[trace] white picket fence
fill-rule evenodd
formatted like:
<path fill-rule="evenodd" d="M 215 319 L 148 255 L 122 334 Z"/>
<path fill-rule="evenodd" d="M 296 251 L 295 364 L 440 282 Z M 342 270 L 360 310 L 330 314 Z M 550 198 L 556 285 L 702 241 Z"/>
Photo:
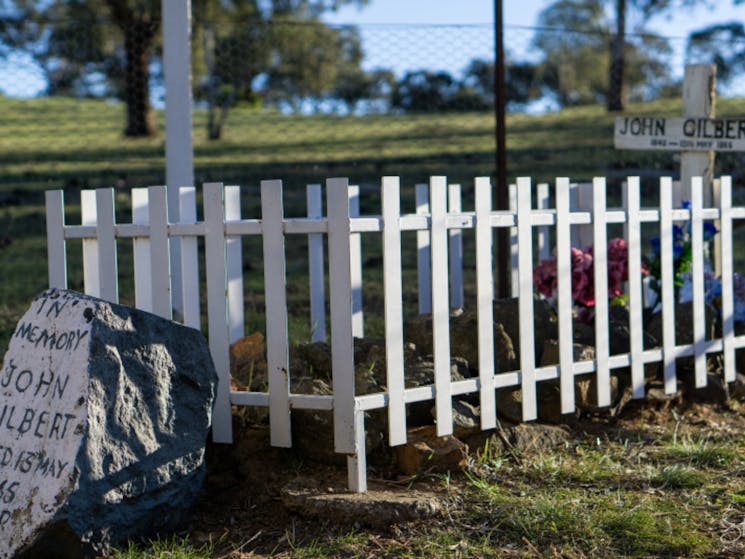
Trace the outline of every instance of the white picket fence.
<path fill-rule="evenodd" d="M 261 182 L 261 219 L 241 219 L 239 189 L 212 182 L 203 186 L 203 220 L 197 220 L 196 190 L 192 187 L 180 189 L 180 223 L 168 223 L 165 186 L 132 190 L 132 223 L 116 223 L 113 188 L 81 192 L 81 225 L 66 224 L 63 191 L 46 192 L 50 287 L 67 288 L 67 240 L 83 239 L 84 292 L 117 302 L 117 239 L 133 239 L 136 306 L 171 319 L 172 311 L 169 249 L 177 242 L 181 247 L 183 323 L 196 328 L 207 327 L 210 349 L 220 378 L 213 420 L 215 441 L 232 442 L 230 405 L 268 407 L 272 446 L 292 446 L 290 410 L 307 409 L 333 411 L 335 452 L 347 455 L 350 490 L 366 490 L 365 411 L 387 408 L 390 445 L 407 442 L 406 404 L 434 400 L 438 435 L 452 434 L 452 397 L 472 393 L 479 394 L 482 430 L 497 427 L 496 388 L 521 387 L 524 420 L 537 418 L 536 383 L 559 378 L 562 412 L 574 412 L 575 376 L 595 374 L 600 406 L 611 404 L 611 370 L 630 367 L 634 398 L 645 397 L 644 365 L 662 361 L 666 392 L 676 391 L 676 358 L 694 356 L 697 387 L 706 384 L 706 355 L 722 352 L 726 382 L 735 380 L 735 349 L 745 346 L 745 336 L 735 337 L 733 315 L 732 220 L 745 218 L 745 207 L 731 207 L 731 179 L 722 177 L 718 207 L 703 209 L 701 179 L 694 179 L 691 210 L 674 209 L 672 179 L 660 179 L 660 208 L 641 208 L 639 178 L 628 178 L 622 208 L 606 208 L 606 179 L 594 179 L 591 210 L 571 211 L 569 179 L 560 178 L 555 181 L 555 208 L 532 208 L 534 189 L 529 178 L 518 179 L 513 211 L 492 210 L 492 187 L 488 178 L 475 178 L 475 211 L 462 211 L 455 187 L 449 186 L 445 177 L 432 177 L 427 189 L 420 187 L 416 214 L 401 215 L 399 178 L 383 177 L 381 187 L 382 215 L 356 216 L 355 201 L 359 194 L 344 178 L 326 180 L 326 217 L 321 215 L 320 185 L 308 187 L 308 218 L 284 217 L 282 181 Z M 570 248 L 573 227 L 592 227 L 595 293 L 607 293 L 607 226 L 623 223 L 628 245 L 630 352 L 622 355 L 609 355 L 609 301 L 598 296 L 595 309 L 595 360 L 574 363 Z M 333 396 L 308 395 L 291 393 L 286 283 L 285 238 L 294 235 L 308 235 L 314 339 L 326 318 L 323 245 L 328 249 L 328 286 Z M 269 392 L 230 391 L 229 343 L 245 334 L 241 238 L 254 235 L 262 237 Z M 353 336 L 362 334 L 360 236 L 374 234 L 382 236 L 387 383 L 384 393 L 355 395 Z M 402 232 L 417 231 L 419 269 L 429 273 L 420 275 L 420 311 L 433 314 L 434 385 L 405 389 L 402 265 Z M 512 228 L 516 242 L 516 288 L 519 299 L 520 349 L 519 370 L 496 373 L 493 340 L 494 264 L 491 257 L 494 228 Z M 451 382 L 449 309 L 463 302 L 457 279 L 460 258 L 449 258 L 464 248 L 458 236 L 463 229 L 474 229 L 478 356 L 479 377 Z M 533 309 L 534 236 L 539 232 L 546 239 L 552 232 L 558 271 L 559 364 L 538 368 L 534 354 Z M 642 325 L 641 223 L 658 223 L 661 242 L 663 339 L 660 348 L 644 349 Z M 673 274 L 673 222 L 690 221 L 693 251 L 693 345 L 676 343 Z M 703 220 L 718 220 L 722 271 L 722 338 L 706 340 L 705 329 Z M 202 264 L 206 278 L 206 326 L 201 319 L 199 269 Z M 202 263 L 197 243 L 201 237 L 205 249 Z"/>

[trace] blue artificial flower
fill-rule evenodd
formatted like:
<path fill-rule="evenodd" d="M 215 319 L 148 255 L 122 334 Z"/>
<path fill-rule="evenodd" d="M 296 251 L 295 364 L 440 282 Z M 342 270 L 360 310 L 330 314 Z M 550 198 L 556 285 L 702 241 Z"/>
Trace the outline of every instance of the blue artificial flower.
<path fill-rule="evenodd" d="M 704 241 L 708 241 L 712 240 L 714 236 L 718 233 L 718 229 L 716 227 L 713 222 L 707 222 L 709 221 L 703 223 L 703 235 Z"/>
<path fill-rule="evenodd" d="M 673 224 L 673 237 L 674 243 L 684 242 L 685 238 L 685 233 L 684 229 L 676 224 Z"/>
<path fill-rule="evenodd" d="M 654 255 L 656 256 L 660 254 L 660 238 L 658 237 L 653 237 L 649 241 L 653 251 Z"/>
<path fill-rule="evenodd" d="M 691 208 L 691 200 L 683 200 L 681 203 L 681 208 L 683 209 L 690 210 Z"/>

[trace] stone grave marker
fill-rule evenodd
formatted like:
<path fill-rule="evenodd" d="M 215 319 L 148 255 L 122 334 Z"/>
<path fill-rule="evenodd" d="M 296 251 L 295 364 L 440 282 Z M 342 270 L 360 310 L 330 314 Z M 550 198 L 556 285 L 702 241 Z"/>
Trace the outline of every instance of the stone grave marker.
<path fill-rule="evenodd" d="M 69 291 L 51 289 L 39 295 L 19 322 L 12 337 L 0 373 L 0 559 L 8 559 L 31 552 L 33 556 L 77 557 L 100 552 L 110 545 L 175 527 L 195 500 L 205 473 L 204 450 L 209 428 L 217 376 L 202 333 L 147 313 Z"/>

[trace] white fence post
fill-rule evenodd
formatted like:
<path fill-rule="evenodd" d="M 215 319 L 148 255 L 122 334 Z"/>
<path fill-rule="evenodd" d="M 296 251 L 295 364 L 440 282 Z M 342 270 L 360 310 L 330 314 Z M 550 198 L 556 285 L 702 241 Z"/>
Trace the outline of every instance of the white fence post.
<path fill-rule="evenodd" d="M 209 346 L 218 376 L 218 384 L 213 414 L 213 440 L 218 443 L 232 443 L 232 421 L 230 405 L 230 379 L 229 336 L 227 318 L 225 237 L 223 185 L 219 183 L 206 183 L 204 187 L 205 253 L 208 312 Z"/>
<path fill-rule="evenodd" d="M 326 340 L 325 276 L 324 251 L 324 239 L 321 233 L 313 233 L 308 235 L 310 308 L 311 334 L 311 342 L 320 342 Z M 307 203 L 307 217 L 318 219 L 323 218 L 321 184 L 309 184 L 306 191 Z"/>
<path fill-rule="evenodd" d="M 402 271 L 400 213 L 400 183 L 398 177 L 384 177 L 382 182 L 383 240 L 384 292 L 386 364 L 388 396 L 389 444 L 393 446 L 405 444 L 407 439 L 404 371 Z"/>
<path fill-rule="evenodd" d="M 494 295 L 493 290 L 493 232 L 491 222 L 492 199 L 491 192 L 491 180 L 487 177 L 477 177 L 475 181 L 476 253 L 477 296 L 478 361 L 480 384 L 481 429 L 494 429 L 497 425 L 494 375 L 495 371 L 493 308 Z"/>
<path fill-rule="evenodd" d="M 63 289 L 67 289 L 67 271 L 66 244 L 64 234 L 65 221 L 64 212 L 64 195 L 63 190 L 45 191 L 46 218 L 48 269 L 48 276 L 49 286 Z"/>
<path fill-rule="evenodd" d="M 520 177 L 517 183 L 517 222 L 519 253 L 518 257 L 519 309 L 520 363 L 522 392 L 522 414 L 524 422 L 536 419 L 537 415 L 534 338 L 533 279 L 533 253 L 531 213 L 532 191 L 530 178 Z"/>
<path fill-rule="evenodd" d="M 556 253 L 558 328 L 559 336 L 560 388 L 562 414 L 575 411 L 575 398 L 573 332 L 572 270 L 570 209 L 570 186 L 568 178 L 557 178 L 556 183 Z"/>
<path fill-rule="evenodd" d="M 286 284 L 284 228 L 283 223 L 284 218 L 282 194 L 282 182 L 279 180 L 261 181 L 262 232 L 264 269 L 264 283 L 266 306 L 266 323 L 267 367 L 269 386 L 270 410 L 269 408 L 271 446 L 288 447 L 292 446 L 289 396 L 290 386 L 288 323 Z"/>
<path fill-rule="evenodd" d="M 328 227 L 332 370 L 332 384 L 334 399 L 334 443 L 336 452 L 348 455 L 348 475 L 350 487 L 353 491 L 366 491 L 360 484 L 365 477 L 362 471 L 365 465 L 364 428 L 361 413 L 358 408 L 355 396 L 355 377 L 353 341 L 350 230 L 348 179 L 344 178 L 327 179 L 326 184 Z"/>
<path fill-rule="evenodd" d="M 228 302 L 229 341 L 232 343 L 243 337 L 245 333 L 244 299 L 242 241 L 240 236 L 226 236 L 227 295 Z M 236 222 L 241 220 L 241 203 L 240 186 L 225 186 L 225 222 Z"/>
<path fill-rule="evenodd" d="M 417 240 L 417 258 L 419 314 L 428 314 L 432 312 L 431 301 L 432 303 L 431 288 L 431 269 L 430 236 L 429 230 L 421 230 L 416 232 Z M 420 183 L 415 185 L 416 207 L 416 211 L 417 215 L 427 215 L 430 213 L 429 206 L 429 184 Z"/>
<path fill-rule="evenodd" d="M 448 231 L 449 241 L 450 283 L 450 307 L 456 309 L 463 308 L 464 304 L 463 277 L 463 234 L 460 228 Z M 461 184 L 450 184 L 448 187 L 448 213 L 457 214 L 462 211 L 461 196 Z"/>
<path fill-rule="evenodd" d="M 605 178 L 594 178 L 593 183 L 592 216 L 593 244 L 593 262 L 595 305 L 595 352 L 597 387 L 597 401 L 599 406 L 604 407 L 611 405 L 611 391 L 609 361 L 609 318 L 607 240 L 606 207 L 606 183 Z"/>

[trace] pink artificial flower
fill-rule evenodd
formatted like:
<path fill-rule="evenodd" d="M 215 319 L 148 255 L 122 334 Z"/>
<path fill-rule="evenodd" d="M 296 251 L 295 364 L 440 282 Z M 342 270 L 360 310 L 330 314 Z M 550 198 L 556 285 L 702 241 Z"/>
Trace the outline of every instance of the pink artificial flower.
<path fill-rule="evenodd" d="M 551 297 L 557 288 L 557 284 L 556 259 L 548 259 L 546 260 L 542 260 L 534 270 L 534 286 L 539 293 L 547 297 Z"/>
<path fill-rule="evenodd" d="M 572 285 L 572 297 L 575 302 L 587 306 L 594 306 L 593 266 L 593 259 L 591 249 L 582 250 L 572 246 L 571 253 Z"/>

